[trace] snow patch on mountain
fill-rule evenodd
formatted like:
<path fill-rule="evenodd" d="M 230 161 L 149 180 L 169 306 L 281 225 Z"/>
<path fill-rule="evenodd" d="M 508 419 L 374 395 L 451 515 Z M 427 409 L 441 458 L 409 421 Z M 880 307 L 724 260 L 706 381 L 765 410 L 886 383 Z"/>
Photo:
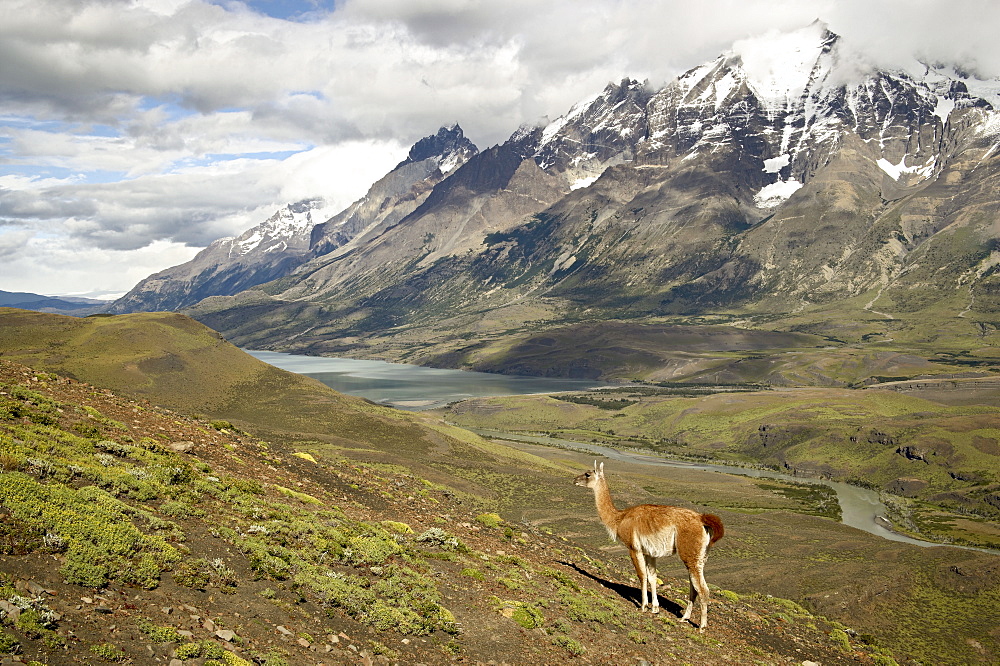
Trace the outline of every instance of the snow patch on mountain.
<path fill-rule="evenodd" d="M 587 98 L 573 105 L 569 111 L 544 127 L 539 147 L 544 146 L 552 141 L 559 133 L 563 128 L 570 124 L 573 120 L 586 113 L 594 103 L 603 97 L 604 93 L 602 92 Z"/>
<path fill-rule="evenodd" d="M 264 222 L 246 231 L 239 236 L 220 239 L 217 243 L 221 245 L 229 245 L 228 256 L 232 258 L 246 255 L 252 252 L 267 253 L 287 250 L 293 238 L 304 237 L 307 244 L 310 228 L 329 217 L 336 211 L 328 207 L 324 199 L 311 199 L 290 204 L 280 209 Z"/>
<path fill-rule="evenodd" d="M 778 173 L 783 168 L 789 164 L 791 160 L 790 154 L 785 153 L 777 157 L 764 160 L 764 167 L 763 171 L 766 173 Z"/>
<path fill-rule="evenodd" d="M 585 188 L 594 183 L 599 177 L 599 175 L 594 176 L 578 178 L 570 184 L 570 189 L 573 190 Z"/>
<path fill-rule="evenodd" d="M 984 112 L 983 122 L 977 127 L 977 132 L 983 136 L 995 136 L 1000 135 L 1000 112 L 988 111 L 990 112 Z"/>
<path fill-rule="evenodd" d="M 760 208 L 774 208 L 785 202 L 792 194 L 804 185 L 793 178 L 787 180 L 780 180 L 764 187 L 755 194 L 754 199 L 755 204 Z"/>
<path fill-rule="evenodd" d="M 464 154 L 456 152 L 452 152 L 439 162 L 438 168 L 444 176 L 451 173 L 467 161 L 468 157 Z"/>
<path fill-rule="evenodd" d="M 906 157 L 904 156 L 898 164 L 893 164 L 883 158 L 877 160 L 878 166 L 894 180 L 898 181 L 903 174 L 914 174 L 924 178 L 930 177 L 933 173 L 936 162 L 936 158 L 932 157 L 926 163 L 916 166 L 905 166 Z"/>
<path fill-rule="evenodd" d="M 947 124 L 949 118 L 956 105 L 955 100 L 944 97 L 938 97 L 936 106 L 933 111 L 933 114 L 940 118 L 943 125 Z"/>

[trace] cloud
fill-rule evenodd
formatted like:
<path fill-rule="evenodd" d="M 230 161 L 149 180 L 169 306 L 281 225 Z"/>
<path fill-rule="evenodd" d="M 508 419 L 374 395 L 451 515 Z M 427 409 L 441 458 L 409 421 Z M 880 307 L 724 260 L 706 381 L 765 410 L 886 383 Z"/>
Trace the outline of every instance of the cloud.
<path fill-rule="evenodd" d="M 842 36 L 846 45 L 852 49 L 858 58 L 866 60 L 876 67 L 893 67 L 917 57 L 924 61 L 964 65 L 982 77 L 1000 77 L 1000 41 L 995 38 L 995 27 L 1000 24 L 1000 4 L 989 0 L 956 0 L 949 2 L 934 0 L 842 0 L 831 5 L 824 16 L 832 30 Z"/>
<path fill-rule="evenodd" d="M 502 141 L 520 121 L 545 114 L 558 115 L 580 97 L 610 81 L 635 72 L 665 81 L 696 57 L 713 55 L 734 39 L 775 24 L 774 9 L 780 10 L 780 24 L 795 28 L 812 19 L 793 2 L 765 0 L 750 14 L 737 3 L 715 0 L 695 4 L 561 0 L 541 4 L 528 0 L 488 3 L 459 0 L 350 0 L 341 7 L 304 22 L 285 21 L 197 0 L 165 7 L 149 2 L 64 2 L 60 0 L 4 0 L 15 19 L 0 26 L 0 58 L 7 64 L 0 73 L 0 93 L 24 113 L 113 126 L 139 122 L 142 99 L 162 100 L 206 116 L 234 108 L 250 111 L 258 134 L 286 136 L 293 130 L 301 141 L 325 142 L 362 137 L 401 137 L 412 142 L 447 121 L 458 120 L 487 142 Z M 441 121 L 443 108 L 453 117 Z"/>
<path fill-rule="evenodd" d="M 89 246 L 120 250 L 137 250 L 160 239 L 200 248 L 220 237 L 234 235 L 268 218 L 280 204 L 322 194 L 337 211 L 363 195 L 368 186 L 402 159 L 407 151 L 400 143 L 363 141 L 304 151 L 284 160 L 233 159 L 180 169 L 173 173 L 149 175 L 117 182 L 92 184 L 45 181 L 41 187 L 27 179 L 7 180 L 7 185 L 19 185 L 19 189 L 0 189 L 0 217 L 6 225 L 62 236 Z"/>
<path fill-rule="evenodd" d="M 24 230 L 15 230 L 4 233 L 0 233 L 0 259 L 4 259 L 4 261 L 10 261 L 15 258 L 24 251 L 34 234 L 32 232 Z"/>
<path fill-rule="evenodd" d="M 0 234 L 0 256 L 4 257 L 0 271 L 0 288 L 7 291 L 17 291 L 55 295 L 70 295 L 95 296 L 100 293 L 121 295 L 140 280 L 161 269 L 188 261 L 197 253 L 197 249 L 182 244 L 159 240 L 136 250 L 122 251 L 80 246 L 65 238 L 34 236 L 27 240 L 15 253 L 3 255 L 10 234 Z M 25 232 L 16 232 L 23 238 Z"/>

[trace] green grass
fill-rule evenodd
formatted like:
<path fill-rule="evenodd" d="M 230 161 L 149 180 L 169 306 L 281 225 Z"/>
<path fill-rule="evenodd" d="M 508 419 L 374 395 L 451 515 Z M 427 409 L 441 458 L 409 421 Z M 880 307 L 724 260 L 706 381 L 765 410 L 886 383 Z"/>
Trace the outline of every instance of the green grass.
<path fill-rule="evenodd" d="M 240 582 L 227 562 L 184 556 L 175 543 L 185 541 L 184 530 L 169 519 L 182 515 L 188 520 L 209 520 L 216 535 L 235 547 L 259 579 L 294 582 L 300 591 L 332 609 L 341 609 L 365 625 L 416 634 L 455 630 L 455 622 L 417 550 L 426 546 L 464 551 L 464 545 L 444 531 L 416 536 L 404 523 L 352 520 L 313 496 L 275 484 L 264 486 L 257 481 L 213 476 L 208 466 L 195 466 L 151 441 L 143 446 L 123 445 L 104 439 L 86 438 L 72 432 L 72 419 L 97 415 L 92 406 L 56 403 L 37 392 L 5 384 L 0 390 L 8 396 L 8 409 L 0 420 L 0 440 L 10 452 L 0 479 L 0 501 L 21 530 L 1 535 L 16 553 L 57 548 L 64 558 L 60 572 L 69 583 L 97 589 L 113 583 L 155 588 L 165 574 L 184 587 L 232 593 Z M 138 625 L 151 641 L 178 641 L 175 629 L 146 623 Z M 134 441 L 139 436 L 120 424 L 101 424 Z M 55 415 L 41 425 L 26 416 L 35 413 Z M 31 619 L 30 613 L 21 613 L 22 625 Z M 331 577 L 331 565 L 339 575 Z"/>
<path fill-rule="evenodd" d="M 1000 481 L 1000 407 L 982 405 L 948 406 L 893 391 L 830 389 L 795 390 L 722 393 L 689 398 L 638 394 L 639 403 L 613 415 L 595 405 L 573 404 L 543 396 L 518 396 L 484 399 L 448 410 L 446 418 L 460 426 L 518 433 L 547 434 L 558 438 L 652 451 L 682 458 L 786 468 L 887 489 L 899 478 L 918 478 L 926 482 L 917 496 L 954 517 L 965 516 L 1000 522 L 1000 510 L 989 501 Z M 807 496 L 824 492 L 820 487 L 783 488 L 779 492 L 799 503 L 802 510 L 835 518 L 836 506 L 829 498 Z M 944 528 L 926 521 L 926 538 L 957 530 L 955 523 Z M 993 541 L 969 532 L 948 536 L 988 545 Z M 975 529 L 975 522 L 966 521 L 960 524 Z"/>

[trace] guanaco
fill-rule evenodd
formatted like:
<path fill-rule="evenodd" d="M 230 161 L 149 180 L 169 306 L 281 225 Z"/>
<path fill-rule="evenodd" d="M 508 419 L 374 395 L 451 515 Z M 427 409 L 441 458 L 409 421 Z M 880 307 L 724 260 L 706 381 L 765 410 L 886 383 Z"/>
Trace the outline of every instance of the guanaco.
<path fill-rule="evenodd" d="M 595 460 L 594 469 L 575 477 L 575 485 L 591 488 L 594 492 L 598 515 L 605 526 L 611 539 L 620 542 L 627 547 L 640 582 L 641 592 L 641 612 L 650 606 L 652 613 L 659 613 L 656 566 L 657 558 L 668 556 L 676 552 L 688 570 L 690 582 L 689 601 L 681 620 L 690 621 L 695 599 L 701 602 L 701 619 L 698 630 L 703 632 L 707 624 L 709 589 L 704 577 L 703 571 L 709 547 L 724 536 L 724 528 L 721 519 L 714 514 L 703 514 L 686 508 L 663 505 L 644 504 L 618 510 L 612 500 L 605 477 L 603 461 L 599 466 Z M 651 604 L 647 599 L 647 593 L 651 595 Z"/>

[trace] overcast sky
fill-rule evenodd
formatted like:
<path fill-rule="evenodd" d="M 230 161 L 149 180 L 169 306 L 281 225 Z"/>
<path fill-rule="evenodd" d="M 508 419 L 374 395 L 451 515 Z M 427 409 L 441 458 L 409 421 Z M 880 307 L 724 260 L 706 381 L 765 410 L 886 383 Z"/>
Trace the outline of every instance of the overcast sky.
<path fill-rule="evenodd" d="M 983 76 L 1000 75 L 1000 3 L 987 0 L 253 0 L 0 0 L 0 290 L 60 294 L 122 294 L 152 272 L 186 261 L 215 238 L 237 234 L 267 218 L 281 204 L 319 195 L 345 207 L 402 158 L 414 141 L 456 121 L 481 149 L 503 141 L 521 124 L 559 116 L 575 102 L 628 75 L 659 85 L 728 49 L 738 39 L 803 27 L 819 17 L 870 64 L 888 64 L 910 55 L 966 64 Z"/>

